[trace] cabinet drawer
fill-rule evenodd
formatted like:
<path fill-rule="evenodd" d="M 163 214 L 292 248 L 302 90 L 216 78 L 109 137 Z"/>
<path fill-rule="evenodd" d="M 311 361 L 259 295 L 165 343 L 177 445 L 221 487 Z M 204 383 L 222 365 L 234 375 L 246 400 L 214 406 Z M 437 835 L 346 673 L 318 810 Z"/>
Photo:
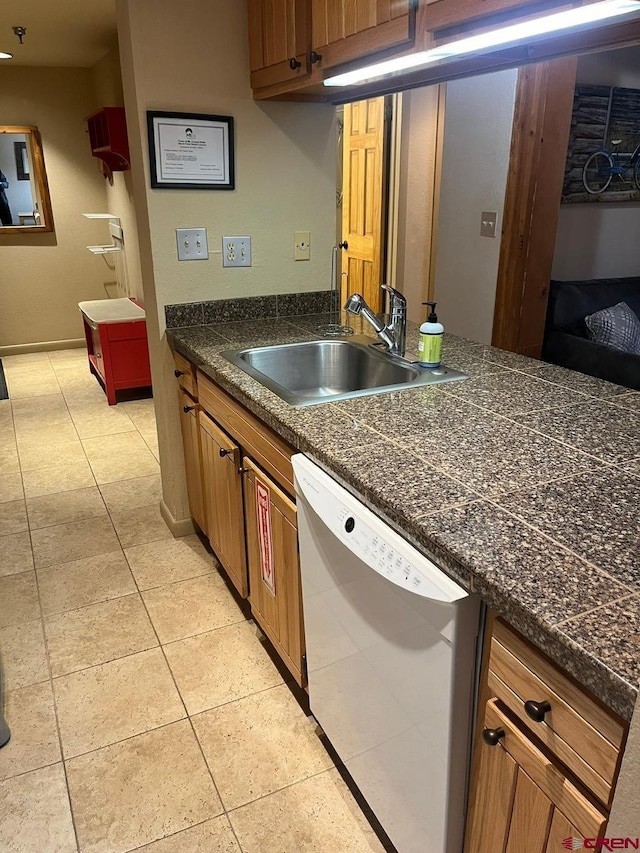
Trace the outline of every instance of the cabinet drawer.
<path fill-rule="evenodd" d="M 198 393 L 195 369 L 190 362 L 179 353 L 173 350 L 173 357 L 175 365 L 175 374 L 180 386 L 196 400 L 198 399 Z"/>
<path fill-rule="evenodd" d="M 198 371 L 197 378 L 201 404 L 204 410 L 232 435 L 245 451 L 259 463 L 289 495 L 294 495 L 293 474 L 291 459 L 294 449 L 233 398 Z"/>
<path fill-rule="evenodd" d="M 492 693 L 514 712 L 533 734 L 537 737 L 604 803 L 609 803 L 625 732 L 622 724 L 579 687 L 500 620 L 496 620 L 491 645 L 489 664 L 489 686 Z M 547 702 L 551 706 L 540 723 L 531 718 L 524 705 L 532 701 L 541 704 Z"/>

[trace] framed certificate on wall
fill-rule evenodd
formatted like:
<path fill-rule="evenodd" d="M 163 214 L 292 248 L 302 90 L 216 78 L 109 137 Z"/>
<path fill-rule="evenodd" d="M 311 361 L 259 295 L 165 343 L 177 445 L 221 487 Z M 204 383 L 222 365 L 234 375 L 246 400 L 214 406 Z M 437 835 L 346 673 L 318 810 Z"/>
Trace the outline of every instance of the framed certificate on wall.
<path fill-rule="evenodd" d="M 235 190 L 233 117 L 186 113 L 147 111 L 151 180 L 151 186 L 155 188 L 176 189 L 208 189 Z"/>

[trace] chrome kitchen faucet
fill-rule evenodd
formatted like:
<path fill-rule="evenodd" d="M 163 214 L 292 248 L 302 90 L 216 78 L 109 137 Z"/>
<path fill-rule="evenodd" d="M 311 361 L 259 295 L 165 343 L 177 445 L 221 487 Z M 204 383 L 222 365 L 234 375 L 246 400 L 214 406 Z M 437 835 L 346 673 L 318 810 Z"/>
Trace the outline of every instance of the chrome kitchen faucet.
<path fill-rule="evenodd" d="M 390 320 L 387 325 L 368 305 L 361 294 L 351 294 L 344 306 L 345 310 L 355 315 L 361 315 L 368 321 L 387 348 L 389 353 L 404 358 L 406 346 L 407 302 L 403 294 L 386 284 L 382 284 L 381 288 L 390 294 L 390 306 L 389 310 Z"/>

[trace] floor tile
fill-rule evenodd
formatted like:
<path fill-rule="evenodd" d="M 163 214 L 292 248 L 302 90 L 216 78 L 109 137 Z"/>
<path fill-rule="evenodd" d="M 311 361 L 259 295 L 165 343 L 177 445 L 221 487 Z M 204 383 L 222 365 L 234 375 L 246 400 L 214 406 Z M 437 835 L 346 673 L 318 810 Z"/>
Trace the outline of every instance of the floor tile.
<path fill-rule="evenodd" d="M 30 450 L 35 447 L 43 447 L 78 441 L 77 433 L 70 418 L 61 424 L 47 427 L 34 425 L 34 427 L 20 431 L 16 430 L 16 437 L 19 453 L 25 449 Z"/>
<path fill-rule="evenodd" d="M 53 494 L 95 486 L 95 481 L 91 469 L 87 461 L 79 459 L 71 463 L 66 463 L 59 465 L 49 465 L 38 469 L 23 472 L 25 494 L 27 498 Z"/>
<path fill-rule="evenodd" d="M 137 429 L 125 412 L 116 407 L 109 407 L 106 398 L 102 403 L 90 408 L 84 405 L 78 408 L 70 407 L 72 420 L 81 439 L 131 432 Z"/>
<path fill-rule="evenodd" d="M 118 550 L 53 566 L 38 570 L 38 582 L 42 611 L 46 616 L 122 597 L 137 592 L 134 580 L 122 551 Z"/>
<path fill-rule="evenodd" d="M 222 579 L 216 574 L 212 574 L 144 591 L 142 596 L 161 643 L 166 643 L 235 623 L 244 621 L 245 617 Z"/>
<path fill-rule="evenodd" d="M 36 581 L 35 572 L 28 571 L 21 573 L 0 577 L 0 628 L 4 628 L 40 618 L 40 611 Z"/>
<path fill-rule="evenodd" d="M 0 661 L 2 665 L 3 687 L 8 691 L 25 687 L 49 679 L 49 672 L 42 623 L 39 619 L 18 625 L 0 629 Z"/>
<path fill-rule="evenodd" d="M 159 460 L 159 445 L 157 433 L 154 429 L 153 431 L 146 431 L 141 433 L 142 436 L 145 442 L 156 459 Z"/>
<path fill-rule="evenodd" d="M 224 814 L 220 816 L 166 838 L 137 849 L 135 853 L 241 853 L 228 819 Z"/>
<path fill-rule="evenodd" d="M 229 816 L 244 853 L 322 853 L 333 851 L 348 851 L 352 853 L 382 853 L 382 846 L 363 816 L 337 771 L 328 771 L 249 804 L 233 812 Z"/>
<path fill-rule="evenodd" d="M 33 560 L 30 537 L 28 532 L 21 532 L 0 537 L 0 577 L 23 572 L 33 569 Z"/>
<path fill-rule="evenodd" d="M 219 815 L 223 810 L 188 721 L 181 721 L 71 760 L 67 764 L 68 780 L 81 850 L 85 853 L 123 853 Z"/>
<path fill-rule="evenodd" d="M 5 449 L 0 446 L 0 475 L 3 479 L 6 476 L 20 473 L 20 463 L 15 443 L 14 441 L 13 445 Z"/>
<path fill-rule="evenodd" d="M 16 473 L 5 473 L 0 476 L 0 504 L 19 501 L 24 498 L 21 473 L 19 471 Z"/>
<path fill-rule="evenodd" d="M 166 656 L 189 714 L 194 714 L 281 684 L 283 680 L 256 636 L 255 628 L 250 622 L 243 622 L 173 643 L 164 647 Z"/>
<path fill-rule="evenodd" d="M 148 506 L 120 511 L 111 511 L 111 518 L 122 547 L 126 548 L 159 540 L 173 538 L 172 534 L 160 513 L 159 504 L 153 504 Z"/>
<path fill-rule="evenodd" d="M 0 538 L 10 534 L 17 533 L 28 530 L 28 525 L 25 500 L 20 500 L 2 504 L 0 515 Z"/>
<path fill-rule="evenodd" d="M 206 712 L 193 718 L 195 730 L 226 810 L 233 809 L 332 767 L 333 762 L 315 733 L 315 723 L 305 715 L 286 685 L 277 687 Z"/>
<path fill-rule="evenodd" d="M 102 485 L 100 487 L 105 503 L 109 512 L 123 512 L 151 505 L 158 505 L 162 497 L 161 475 L 151 475 L 146 477 L 124 480 Z"/>
<path fill-rule="evenodd" d="M 140 589 L 146 589 L 206 574 L 215 571 L 214 558 L 204 547 L 197 535 L 193 534 L 179 539 L 164 540 L 125 549 L 125 554 Z"/>
<path fill-rule="evenodd" d="M 155 407 L 153 399 L 128 401 L 121 404 L 123 409 L 136 427 L 141 433 L 155 431 L 156 425 Z"/>
<path fill-rule="evenodd" d="M 54 677 L 103 663 L 157 646 L 157 640 L 141 600 L 137 594 L 67 612 L 45 620 L 45 631 L 48 645 L 51 670 Z"/>
<path fill-rule="evenodd" d="M 0 836 L 3 840 L 3 853 L 32 853 L 39 851 L 50 853 L 73 853 L 77 850 L 64 772 L 62 764 L 57 764 L 0 782 Z"/>
<path fill-rule="evenodd" d="M 184 708 L 161 650 L 156 648 L 58 678 L 53 680 L 62 742 L 65 758 L 91 751 L 176 721 L 185 717 Z"/>
<path fill-rule="evenodd" d="M 100 460 L 108 460 L 114 458 L 142 453 L 147 450 L 145 443 L 137 431 L 95 438 L 84 439 L 82 443 L 90 463 Z"/>
<path fill-rule="evenodd" d="M 145 444 L 144 450 L 134 453 L 112 458 L 95 459 L 91 461 L 91 467 L 96 480 L 99 485 L 124 480 L 160 474 L 159 463 Z"/>
<path fill-rule="evenodd" d="M 103 518 L 99 517 L 40 529 L 31 532 L 36 567 L 40 568 L 118 550 L 120 546 L 111 522 L 108 517 Z"/>
<path fill-rule="evenodd" d="M 60 761 L 61 757 L 52 690 L 50 682 L 46 682 L 7 692 L 5 696 L 4 711 L 7 722 L 11 730 L 11 739 L 0 751 L 0 780 L 44 767 Z"/>
<path fill-rule="evenodd" d="M 11 399 L 29 398 L 51 395 L 53 389 L 57 389 L 58 387 L 55 376 L 37 375 L 31 376 L 16 376 L 12 378 L 8 375 L 8 381 L 10 396 Z"/>
<path fill-rule="evenodd" d="M 26 502 L 29 525 L 32 530 L 81 520 L 106 515 L 107 511 L 98 488 L 93 486 L 87 488 L 29 498 Z"/>
<path fill-rule="evenodd" d="M 53 465 L 71 465 L 77 463 L 86 463 L 86 457 L 80 440 L 77 438 L 71 442 L 41 444 L 21 446 L 19 456 L 22 471 L 34 471 Z"/>
<path fill-rule="evenodd" d="M 70 364 L 77 364 L 81 365 L 88 370 L 88 358 L 86 348 L 81 347 L 61 350 L 53 350 L 48 353 L 50 362 L 54 368 L 66 366 Z"/>
<path fill-rule="evenodd" d="M 41 418 L 62 417 L 68 417 L 68 411 L 64 398 L 59 389 L 57 389 L 47 397 L 42 397 L 32 400 L 16 400 L 12 401 L 12 405 L 14 420 L 16 424 L 30 423 L 34 426 L 41 422 Z"/>
<path fill-rule="evenodd" d="M 5 356 L 2 358 L 5 369 L 13 369 L 29 365 L 45 365 L 50 364 L 49 355 L 47 352 L 29 352 Z"/>

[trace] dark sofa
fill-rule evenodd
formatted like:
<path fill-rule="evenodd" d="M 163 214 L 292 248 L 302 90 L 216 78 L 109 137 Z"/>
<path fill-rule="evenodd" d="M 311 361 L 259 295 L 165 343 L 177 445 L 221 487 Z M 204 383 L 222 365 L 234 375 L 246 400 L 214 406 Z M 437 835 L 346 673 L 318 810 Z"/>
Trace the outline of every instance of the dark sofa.
<path fill-rule="evenodd" d="M 582 281 L 551 281 L 544 341 L 542 353 L 543 360 L 610 381 L 640 391 L 640 355 L 627 353 L 589 341 L 584 317 L 623 301 L 640 317 L 640 277 L 629 277 Z"/>

